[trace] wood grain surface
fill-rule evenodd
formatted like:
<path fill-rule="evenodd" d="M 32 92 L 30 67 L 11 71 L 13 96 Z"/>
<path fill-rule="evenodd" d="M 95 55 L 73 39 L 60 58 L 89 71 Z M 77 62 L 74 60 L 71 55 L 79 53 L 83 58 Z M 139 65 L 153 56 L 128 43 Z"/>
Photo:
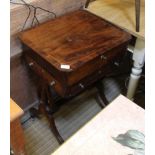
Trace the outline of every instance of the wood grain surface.
<path fill-rule="evenodd" d="M 10 122 L 11 122 L 18 118 L 24 113 L 22 109 L 11 99 L 10 100 Z"/>
<path fill-rule="evenodd" d="M 32 49 L 39 55 L 58 70 L 67 72 L 72 71 L 77 69 L 88 62 L 114 48 L 130 40 L 130 35 L 116 27 L 101 19 L 92 14 L 91 14 L 86 11 L 80 10 L 81 11 L 76 11 L 63 16 L 54 20 L 44 23 L 33 29 L 28 30 L 20 34 L 20 38 L 22 42 Z M 70 66 L 69 70 L 61 68 L 61 64 Z"/>

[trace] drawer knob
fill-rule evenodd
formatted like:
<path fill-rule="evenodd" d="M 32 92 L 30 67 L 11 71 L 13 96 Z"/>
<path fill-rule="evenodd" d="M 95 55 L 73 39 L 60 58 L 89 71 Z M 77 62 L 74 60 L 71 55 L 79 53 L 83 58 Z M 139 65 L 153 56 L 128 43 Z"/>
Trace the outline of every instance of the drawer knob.
<path fill-rule="evenodd" d="M 84 88 L 84 85 L 81 83 L 79 83 L 79 86 L 82 88 Z"/>
<path fill-rule="evenodd" d="M 34 65 L 33 61 L 32 63 L 31 61 L 29 64 L 30 67 Z"/>
<path fill-rule="evenodd" d="M 101 55 L 101 59 L 103 60 L 107 60 L 107 57 L 105 55 Z"/>
<path fill-rule="evenodd" d="M 118 67 L 119 66 L 120 66 L 119 62 L 114 62 L 114 65 Z"/>
<path fill-rule="evenodd" d="M 50 83 L 50 87 L 51 86 L 55 85 L 55 81 L 53 81 Z"/>

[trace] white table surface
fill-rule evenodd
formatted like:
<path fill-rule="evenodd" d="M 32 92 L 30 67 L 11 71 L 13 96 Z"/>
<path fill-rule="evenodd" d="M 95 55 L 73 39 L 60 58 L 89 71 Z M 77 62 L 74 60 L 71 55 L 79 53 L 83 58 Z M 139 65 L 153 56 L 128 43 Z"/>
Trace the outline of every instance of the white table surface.
<path fill-rule="evenodd" d="M 127 132 L 126 131 L 131 129 L 138 130 L 144 133 L 144 109 L 143 109 L 125 97 L 121 95 L 118 97 L 104 109 L 99 113 L 83 127 L 70 138 L 56 150 L 53 154 L 54 155 L 124 155 L 133 154 L 133 150 L 127 147 L 124 147 L 120 144 L 114 141 L 111 137 L 115 137 L 119 134 Z"/>

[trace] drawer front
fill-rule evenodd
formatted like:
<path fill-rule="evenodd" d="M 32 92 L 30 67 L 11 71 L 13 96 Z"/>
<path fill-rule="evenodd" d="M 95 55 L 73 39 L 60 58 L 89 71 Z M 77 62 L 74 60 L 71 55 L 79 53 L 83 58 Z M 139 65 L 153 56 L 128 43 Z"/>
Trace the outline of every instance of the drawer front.
<path fill-rule="evenodd" d="M 109 51 L 93 60 L 83 66 L 75 71 L 70 73 L 68 73 L 67 82 L 68 80 L 68 85 L 72 85 L 76 83 L 87 76 L 91 75 L 94 72 L 98 70 L 104 66 L 105 66 L 113 61 L 119 57 L 121 57 L 121 55 L 125 53 L 126 49 L 126 46 L 122 45 L 122 46 L 116 48 L 110 51 Z"/>
<path fill-rule="evenodd" d="M 102 67 L 88 76 L 84 78 L 77 83 L 73 85 L 70 88 L 66 93 L 66 96 L 74 96 L 79 93 L 90 87 L 91 85 L 93 86 L 97 81 L 102 79 L 107 76 L 110 76 L 116 73 L 119 68 L 120 58 L 121 57 L 118 57 L 116 58 L 107 65 L 102 66 Z"/>
<path fill-rule="evenodd" d="M 110 68 L 108 64 L 112 64 L 116 59 L 122 56 L 120 55 L 124 55 L 124 51 L 126 51 L 126 46 L 123 45 L 118 48 L 110 51 L 109 51 L 103 55 L 100 56 L 86 64 L 77 70 L 72 72 L 67 73 L 67 81 L 65 85 L 61 83 L 60 82 L 60 81 L 53 77 L 52 74 L 47 71 L 46 68 L 41 67 L 32 57 L 27 54 L 25 54 L 25 59 L 30 68 L 31 69 L 35 72 L 38 77 L 43 79 L 43 80 L 47 82 L 47 84 L 52 86 L 57 93 L 62 97 L 66 97 L 73 96 L 79 93 L 84 90 L 89 86 L 94 83 L 98 80 L 102 78 L 104 76 L 106 76 L 106 74 Z"/>
<path fill-rule="evenodd" d="M 33 70 L 38 77 L 38 78 L 42 78 L 46 83 L 47 81 L 47 84 L 52 86 L 57 93 L 61 96 L 64 96 L 65 92 L 66 89 L 62 87 L 64 86 L 58 81 L 50 74 L 37 63 L 29 56 L 25 55 L 25 58 L 26 62 L 31 70 Z"/>
<path fill-rule="evenodd" d="M 78 95 L 76 94 L 80 93 L 86 89 L 92 86 L 93 86 L 93 84 L 99 80 L 101 80 L 108 72 L 110 68 L 110 66 L 106 65 L 108 66 L 105 66 L 101 68 L 97 71 L 93 73 L 89 76 L 81 80 L 76 84 L 71 87 L 70 88 L 68 91 L 67 93 L 66 91 L 66 96 L 71 96 L 69 97 L 73 96 Z"/>

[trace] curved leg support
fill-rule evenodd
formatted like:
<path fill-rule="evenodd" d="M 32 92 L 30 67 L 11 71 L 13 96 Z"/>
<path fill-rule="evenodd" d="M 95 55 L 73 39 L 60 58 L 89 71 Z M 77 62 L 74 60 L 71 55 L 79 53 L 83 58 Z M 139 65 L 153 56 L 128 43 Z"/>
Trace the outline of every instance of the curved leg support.
<path fill-rule="evenodd" d="M 136 90 L 138 83 L 139 80 L 141 75 L 143 66 L 144 65 L 145 53 L 144 55 L 145 51 L 145 42 L 142 40 L 137 38 L 135 47 L 133 53 L 133 59 L 134 63 L 130 77 L 127 93 L 127 97 L 132 100 L 133 100 L 135 92 L 136 92 Z"/>
<path fill-rule="evenodd" d="M 51 130 L 60 144 L 62 144 L 64 141 L 62 137 L 60 135 L 56 126 L 54 119 L 53 114 L 50 114 L 50 111 L 49 111 L 53 104 L 52 101 L 53 101 L 49 93 L 49 91 L 47 94 L 48 87 L 47 85 L 43 85 L 41 91 L 40 100 L 39 111 L 44 114 L 44 115 L 47 119 L 50 125 Z M 48 103 L 49 102 L 51 103 Z"/>
<path fill-rule="evenodd" d="M 59 133 L 57 128 L 55 124 L 54 117 L 52 115 L 50 116 L 47 111 L 45 105 L 42 103 L 41 102 L 39 109 L 41 112 L 42 113 L 44 114 L 50 125 L 50 128 L 52 132 L 58 141 L 60 145 L 61 144 L 64 142 L 64 141 L 60 134 Z"/>
<path fill-rule="evenodd" d="M 98 83 L 97 81 L 96 87 L 98 91 L 97 96 L 96 95 L 97 103 L 101 106 L 99 107 L 103 108 L 107 105 L 108 105 L 109 102 L 108 101 L 104 93 L 104 89 L 102 88 L 104 88 L 102 82 L 103 81 L 99 81 Z"/>

